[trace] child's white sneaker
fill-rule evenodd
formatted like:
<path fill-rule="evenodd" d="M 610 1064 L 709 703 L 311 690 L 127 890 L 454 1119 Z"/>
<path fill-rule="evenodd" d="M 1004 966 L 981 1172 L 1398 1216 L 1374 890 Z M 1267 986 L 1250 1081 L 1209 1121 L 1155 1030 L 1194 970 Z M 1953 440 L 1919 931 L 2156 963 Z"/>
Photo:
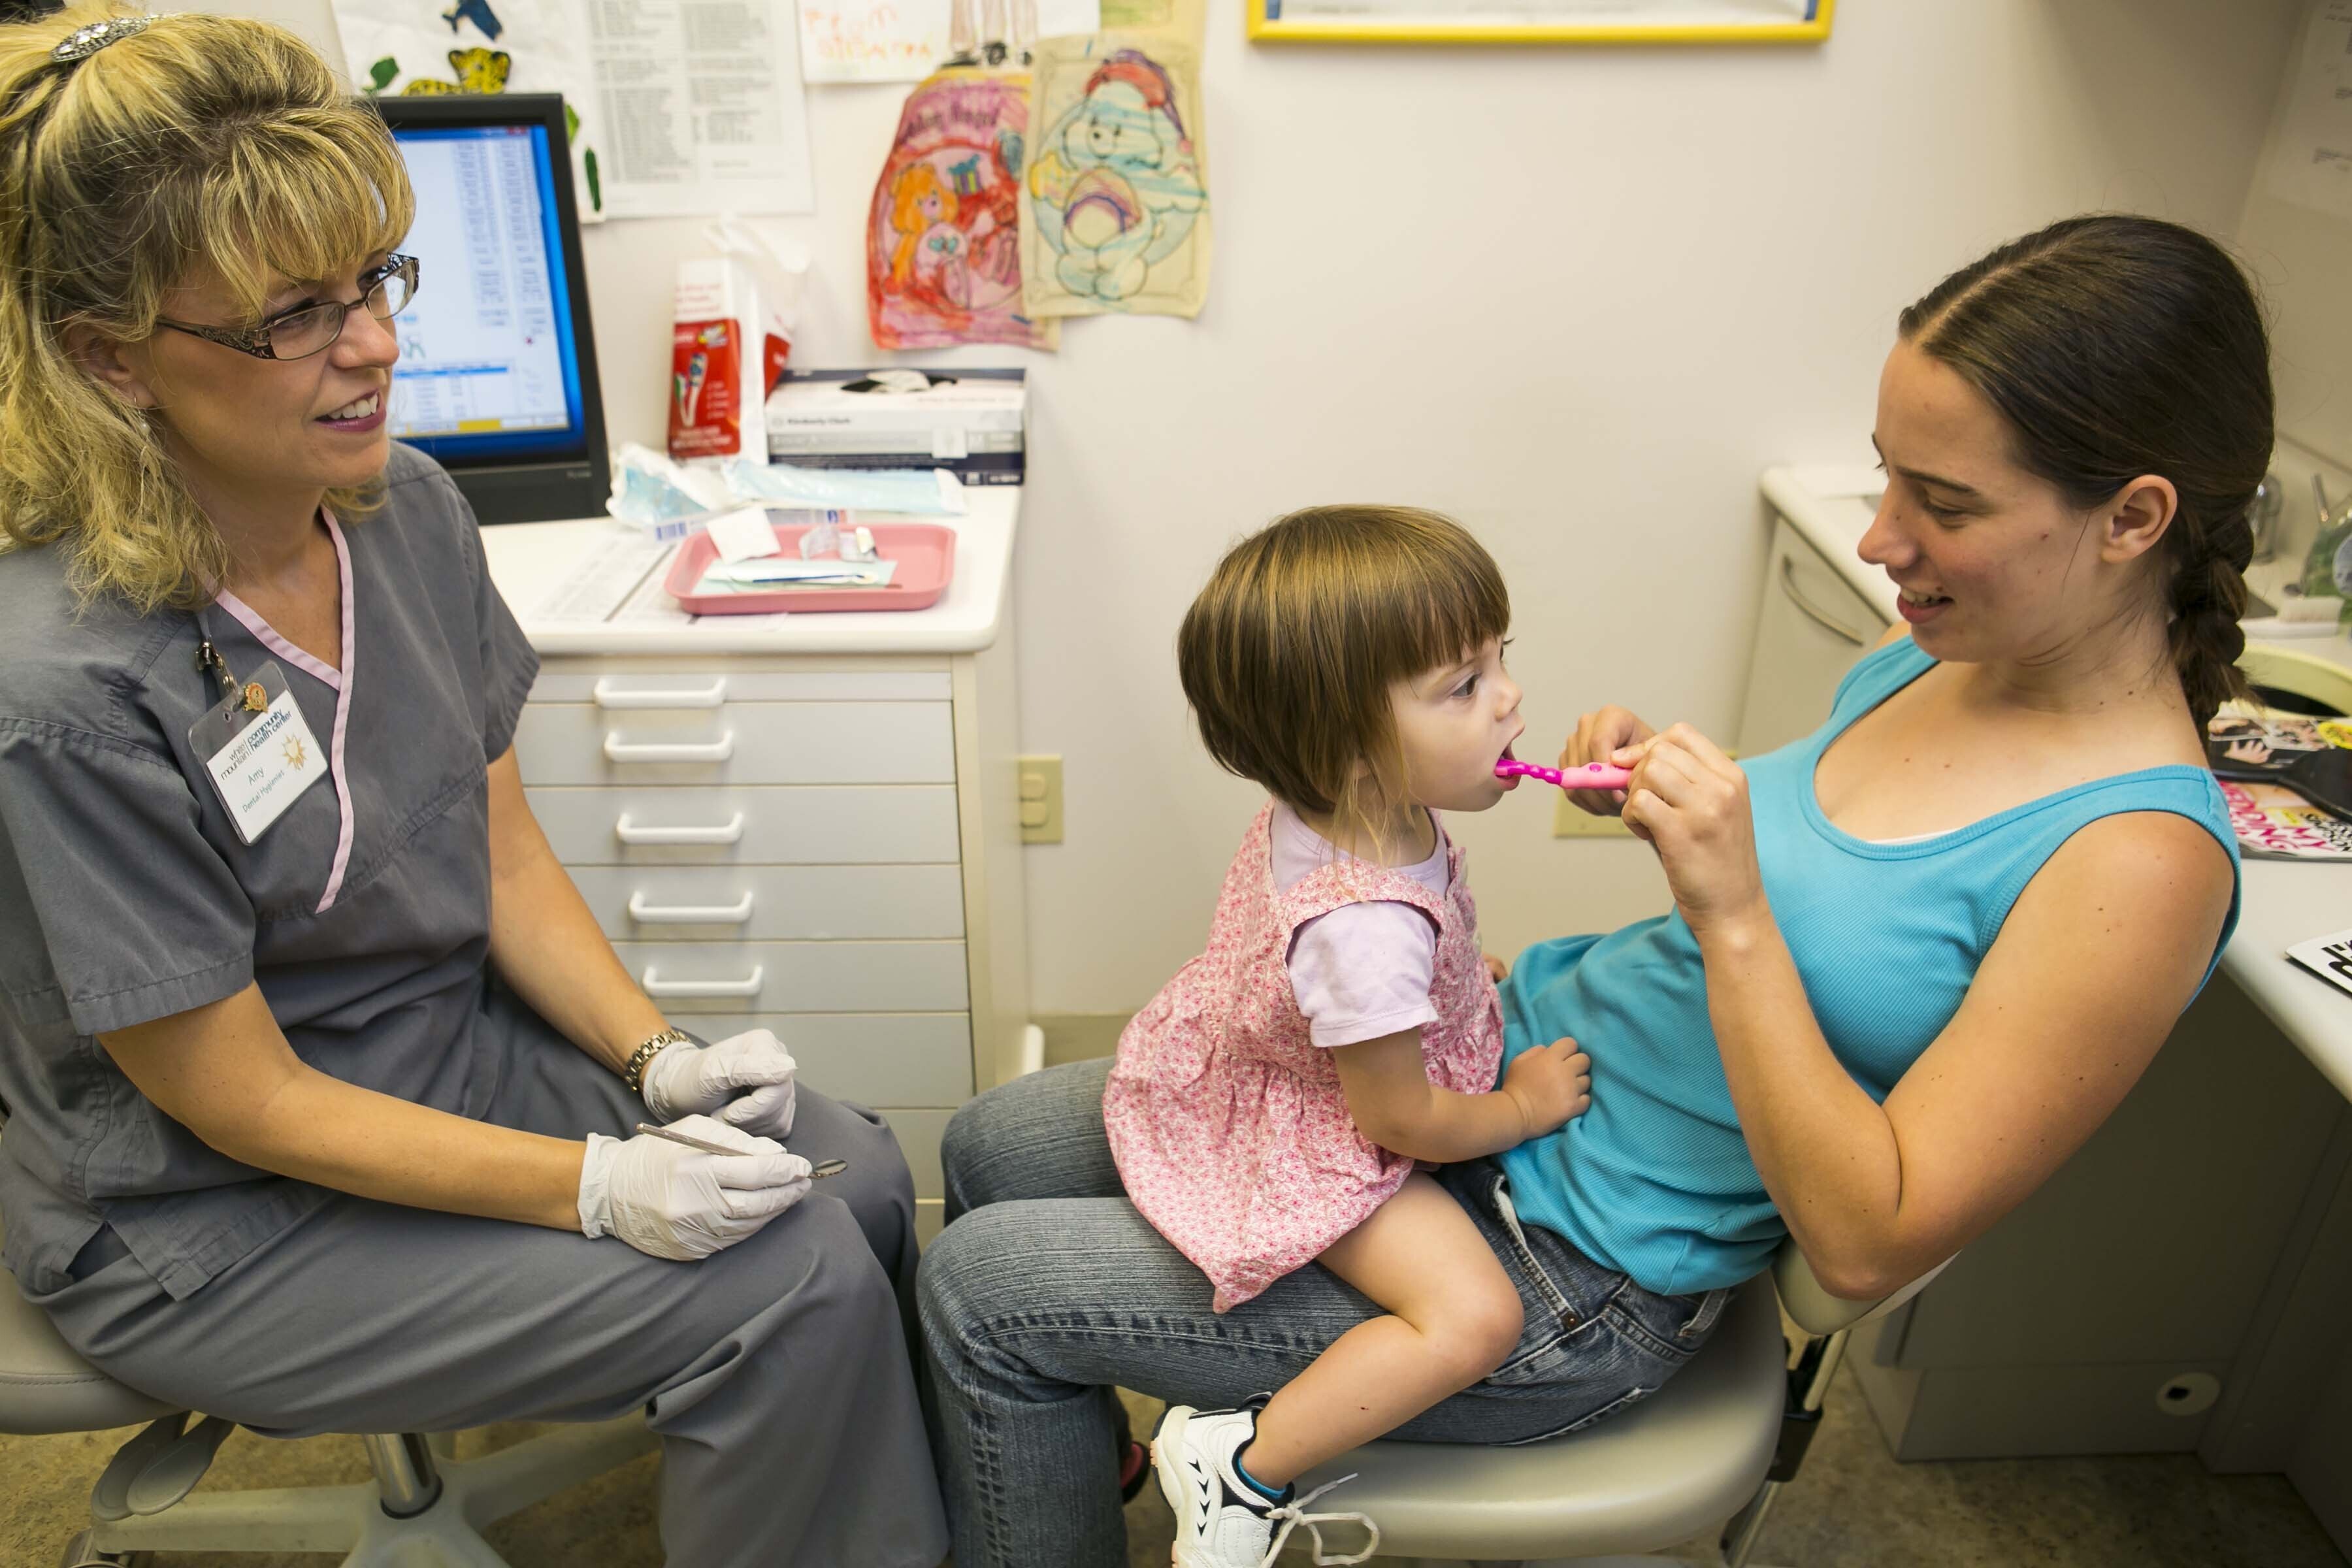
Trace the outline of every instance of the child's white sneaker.
<path fill-rule="evenodd" d="M 1378 1527 L 1363 1513 L 1307 1514 L 1303 1507 L 1341 1481 L 1331 1482 L 1303 1498 L 1268 1499 L 1241 1476 L 1235 1456 L 1255 1436 L 1255 1408 L 1200 1411 L 1185 1405 L 1171 1405 L 1164 1414 L 1150 1445 L 1154 1468 L 1161 1489 L 1175 1516 L 1173 1568 L 1269 1568 L 1297 1525 L 1306 1525 L 1314 1542 L 1313 1562 L 1334 1568 L 1365 1563 L 1379 1547 Z M 1326 1555 L 1319 1523 L 1345 1520 L 1362 1525 L 1370 1538 L 1363 1551 L 1348 1556 Z"/>

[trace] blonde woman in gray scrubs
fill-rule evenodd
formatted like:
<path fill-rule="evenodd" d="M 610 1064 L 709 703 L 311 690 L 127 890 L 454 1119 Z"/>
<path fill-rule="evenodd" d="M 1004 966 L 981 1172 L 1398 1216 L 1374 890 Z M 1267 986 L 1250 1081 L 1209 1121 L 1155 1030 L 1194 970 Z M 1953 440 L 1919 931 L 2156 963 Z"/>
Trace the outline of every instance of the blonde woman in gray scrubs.
<path fill-rule="evenodd" d="M 487 574 L 474 520 L 445 474 L 385 435 L 394 314 L 425 279 L 399 250 L 413 199 L 390 137 L 292 35 L 247 20 L 84 8 L 0 31 L 0 1200 L 8 1268 L 83 1356 L 133 1388 L 273 1434 L 456 1429 L 517 1418 L 593 1421 L 644 1407 L 665 1445 L 663 1538 L 673 1563 L 934 1568 L 946 1542 L 897 1304 L 914 1261 L 908 1175 L 880 1120 L 793 1086 L 792 1058 L 764 1031 L 705 1047 L 674 1031 L 623 969 L 531 817 L 509 743 L 536 661 Z M 709 1154 L 628 1130 L 672 1121 L 739 1153 Z M 812 1192 L 809 1162 L 838 1158 L 848 1172 Z"/>

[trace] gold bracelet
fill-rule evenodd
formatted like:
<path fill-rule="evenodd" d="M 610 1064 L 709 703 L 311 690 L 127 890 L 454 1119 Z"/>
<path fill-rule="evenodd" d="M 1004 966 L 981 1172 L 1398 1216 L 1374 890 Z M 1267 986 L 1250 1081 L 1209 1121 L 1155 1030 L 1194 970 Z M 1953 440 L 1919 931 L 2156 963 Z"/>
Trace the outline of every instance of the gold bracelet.
<path fill-rule="evenodd" d="M 631 1092 L 642 1095 L 644 1072 L 655 1057 L 672 1045 L 692 1043 L 691 1037 L 672 1026 L 650 1037 L 635 1048 L 623 1068 L 621 1075 L 626 1087 Z"/>

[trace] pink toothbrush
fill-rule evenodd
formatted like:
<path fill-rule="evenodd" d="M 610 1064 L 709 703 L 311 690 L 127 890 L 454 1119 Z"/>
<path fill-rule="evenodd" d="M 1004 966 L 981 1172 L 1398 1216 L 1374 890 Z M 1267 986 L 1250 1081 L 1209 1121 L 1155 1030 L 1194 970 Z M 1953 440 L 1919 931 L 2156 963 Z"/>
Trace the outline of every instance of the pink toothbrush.
<path fill-rule="evenodd" d="M 1630 780 L 1632 771 L 1598 763 L 1560 770 L 1507 758 L 1498 761 L 1495 767 L 1495 776 L 1504 779 L 1525 775 L 1531 776 L 1569 790 L 1585 789 L 1613 790 L 1625 788 Z"/>

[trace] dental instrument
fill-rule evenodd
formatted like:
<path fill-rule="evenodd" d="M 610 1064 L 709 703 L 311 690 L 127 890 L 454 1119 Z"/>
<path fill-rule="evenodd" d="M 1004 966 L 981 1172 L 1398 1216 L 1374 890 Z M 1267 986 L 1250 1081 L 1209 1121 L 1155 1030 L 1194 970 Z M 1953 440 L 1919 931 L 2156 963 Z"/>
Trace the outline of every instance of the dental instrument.
<path fill-rule="evenodd" d="M 635 1131 L 716 1155 L 737 1156 L 747 1152 L 720 1145 L 666 1128 L 641 1122 L 635 1125 Z M 831 1159 L 814 1165 L 809 1173 L 811 1179 L 823 1179 L 842 1173 L 847 1169 L 847 1162 L 840 1159 Z"/>

